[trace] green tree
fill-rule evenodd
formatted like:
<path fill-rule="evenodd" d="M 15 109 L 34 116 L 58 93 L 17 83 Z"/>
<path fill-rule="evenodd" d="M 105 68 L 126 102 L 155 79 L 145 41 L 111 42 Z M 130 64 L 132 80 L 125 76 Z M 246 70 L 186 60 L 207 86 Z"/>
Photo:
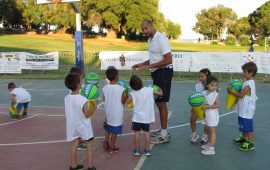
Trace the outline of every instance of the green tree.
<path fill-rule="evenodd" d="M 208 38 L 214 37 L 220 40 L 221 34 L 236 21 L 237 17 L 237 14 L 230 8 L 225 7 L 222 5 L 217 5 L 219 6 L 215 6 L 208 9 L 203 9 L 198 13 L 196 15 L 197 21 L 193 29 L 196 32 L 203 35 Z"/>
<path fill-rule="evenodd" d="M 167 20 L 166 23 L 166 32 L 165 30 L 167 37 L 168 35 L 169 39 L 177 39 L 181 34 L 181 26 L 178 24 L 176 24 L 169 20 Z"/>
<path fill-rule="evenodd" d="M 228 33 L 232 34 L 233 35 L 238 39 L 240 38 L 240 36 L 246 35 L 250 35 L 251 33 L 251 27 L 248 20 L 248 17 L 243 17 L 239 19 L 234 23 L 232 24 L 228 27 Z"/>
<path fill-rule="evenodd" d="M 270 1 L 268 1 L 258 8 L 252 13 L 249 16 L 249 21 L 253 29 L 254 33 L 255 33 L 261 37 L 269 36 L 270 34 Z"/>
<path fill-rule="evenodd" d="M 22 15 L 20 10 L 18 9 L 17 2 L 16 0 L 0 0 L 0 23 L 1 21 L 6 25 L 12 25 L 10 26 L 15 27 L 21 24 L 22 24 Z"/>

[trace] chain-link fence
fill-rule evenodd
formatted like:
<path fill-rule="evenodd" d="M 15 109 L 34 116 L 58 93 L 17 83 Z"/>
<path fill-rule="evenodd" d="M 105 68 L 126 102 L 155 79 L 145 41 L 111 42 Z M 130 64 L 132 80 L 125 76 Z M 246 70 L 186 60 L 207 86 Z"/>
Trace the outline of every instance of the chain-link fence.
<path fill-rule="evenodd" d="M 59 66 L 58 70 L 22 70 L 22 74 L 0 74 L 1 79 L 64 79 L 65 75 L 69 72 L 70 68 L 75 66 L 75 53 L 70 51 L 63 51 L 59 53 Z M 100 69 L 101 64 L 99 58 L 99 52 L 84 52 L 84 72 L 86 73 L 92 71 L 97 73 L 103 80 L 105 77 L 105 71 Z M 190 72 L 174 72 L 173 80 L 198 80 L 198 73 Z M 121 78 L 129 79 L 131 74 L 136 74 L 146 80 L 151 78 L 151 74 L 149 71 L 143 72 L 138 72 L 134 73 L 130 70 L 128 71 L 120 70 L 119 73 Z M 212 73 L 221 81 L 227 81 L 233 79 L 242 79 L 242 73 Z M 257 81 L 268 82 L 270 81 L 269 75 L 265 74 L 257 74 L 255 78 Z M 36 54 L 42 54 L 37 52 Z"/>

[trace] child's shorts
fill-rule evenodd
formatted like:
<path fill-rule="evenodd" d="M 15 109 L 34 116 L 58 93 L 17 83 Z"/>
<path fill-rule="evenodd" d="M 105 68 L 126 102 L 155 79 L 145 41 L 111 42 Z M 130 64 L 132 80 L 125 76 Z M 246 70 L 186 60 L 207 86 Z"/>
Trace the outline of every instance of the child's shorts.
<path fill-rule="evenodd" d="M 132 130 L 135 131 L 139 131 L 143 130 L 145 132 L 149 132 L 150 130 L 150 124 L 140 123 L 136 122 L 132 122 Z"/>
<path fill-rule="evenodd" d="M 103 125 L 105 126 L 104 127 L 107 132 L 114 134 L 122 134 L 122 125 L 118 126 L 114 126 L 108 125 L 107 123 Z"/>
<path fill-rule="evenodd" d="M 29 102 L 25 102 L 27 103 L 17 103 L 15 106 L 16 110 L 21 110 L 24 106 L 24 108 L 28 108 L 28 106 Z"/>
<path fill-rule="evenodd" d="M 239 116 L 238 117 L 239 131 L 242 132 L 253 132 L 253 119 L 249 119 L 243 118 Z"/>

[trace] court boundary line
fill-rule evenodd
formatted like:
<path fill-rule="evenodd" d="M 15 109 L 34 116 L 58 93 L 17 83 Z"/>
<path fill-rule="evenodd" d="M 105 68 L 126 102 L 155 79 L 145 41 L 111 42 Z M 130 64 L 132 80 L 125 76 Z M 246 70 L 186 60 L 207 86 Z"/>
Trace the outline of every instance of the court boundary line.
<path fill-rule="evenodd" d="M 0 147 L 9 146 L 14 146 L 27 145 L 44 144 L 48 144 L 64 142 L 69 142 L 65 140 L 58 140 L 56 141 L 46 141 L 36 142 L 20 143 L 12 143 L 4 144 L 0 144 Z M 173 129 L 183 127 L 190 125 L 190 123 L 185 123 L 187 124 L 183 124 L 169 127 L 168 129 Z M 235 113 L 235 111 L 230 111 L 232 112 L 225 113 L 219 116 L 222 117 L 229 115 L 232 115 L 230 114 Z M 133 131 L 132 133 L 128 133 L 119 135 L 119 137 L 123 136 L 127 136 L 135 134 L 134 133 Z M 103 136 L 98 136 L 100 137 L 95 137 L 95 139 L 102 139 L 105 137 Z M 198 121 L 195 123 L 199 123 L 203 121 Z M 159 129 L 153 129 L 155 130 L 151 130 L 154 131 Z"/>
<path fill-rule="evenodd" d="M 0 126 L 6 126 L 7 125 L 16 123 L 30 119 L 35 117 L 39 115 L 32 115 L 32 116 L 25 118 L 14 121 L 0 124 Z"/>

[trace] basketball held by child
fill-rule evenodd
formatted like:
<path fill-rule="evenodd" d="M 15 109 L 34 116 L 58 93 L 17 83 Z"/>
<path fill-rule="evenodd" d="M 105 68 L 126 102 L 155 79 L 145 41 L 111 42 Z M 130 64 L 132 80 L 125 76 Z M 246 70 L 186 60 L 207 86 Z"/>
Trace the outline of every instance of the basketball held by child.
<path fill-rule="evenodd" d="M 188 100 L 188 102 L 194 111 L 195 111 L 196 115 L 199 119 L 203 119 L 205 118 L 205 114 L 203 110 L 202 111 L 202 107 L 205 102 L 205 98 L 203 94 L 195 92 L 196 93 L 191 93 L 193 94 L 189 95 Z"/>
<path fill-rule="evenodd" d="M 99 82 L 99 77 L 97 73 L 93 72 L 90 72 L 86 74 L 85 79 L 85 83 L 88 84 L 93 84 L 97 85 Z"/>
<path fill-rule="evenodd" d="M 11 118 L 12 119 L 16 117 L 16 112 L 15 108 L 10 106 L 8 109 L 8 113 Z"/>
<path fill-rule="evenodd" d="M 242 87 L 243 85 L 242 81 L 236 79 L 231 81 L 230 81 L 228 86 L 231 91 L 234 92 L 241 92 Z M 235 104 L 237 101 L 237 97 L 232 94 L 228 93 L 227 96 L 226 105 L 226 109 L 228 110 L 232 109 L 232 108 Z"/>
<path fill-rule="evenodd" d="M 154 91 L 161 91 L 161 89 L 156 85 L 150 84 L 149 87 L 153 88 Z M 154 94 L 154 99 L 157 99 L 158 97 L 159 96 Z"/>
<path fill-rule="evenodd" d="M 95 106 L 98 101 L 99 99 L 100 101 L 99 94 L 99 89 L 97 85 L 93 84 L 86 84 L 81 90 L 81 95 L 85 97 L 90 101 L 89 106 L 89 110 L 93 110 Z"/>
<path fill-rule="evenodd" d="M 125 91 L 125 93 L 128 93 L 129 89 L 129 85 L 127 81 L 123 79 L 119 79 L 117 83 L 119 85 L 123 87 L 124 87 Z"/>

